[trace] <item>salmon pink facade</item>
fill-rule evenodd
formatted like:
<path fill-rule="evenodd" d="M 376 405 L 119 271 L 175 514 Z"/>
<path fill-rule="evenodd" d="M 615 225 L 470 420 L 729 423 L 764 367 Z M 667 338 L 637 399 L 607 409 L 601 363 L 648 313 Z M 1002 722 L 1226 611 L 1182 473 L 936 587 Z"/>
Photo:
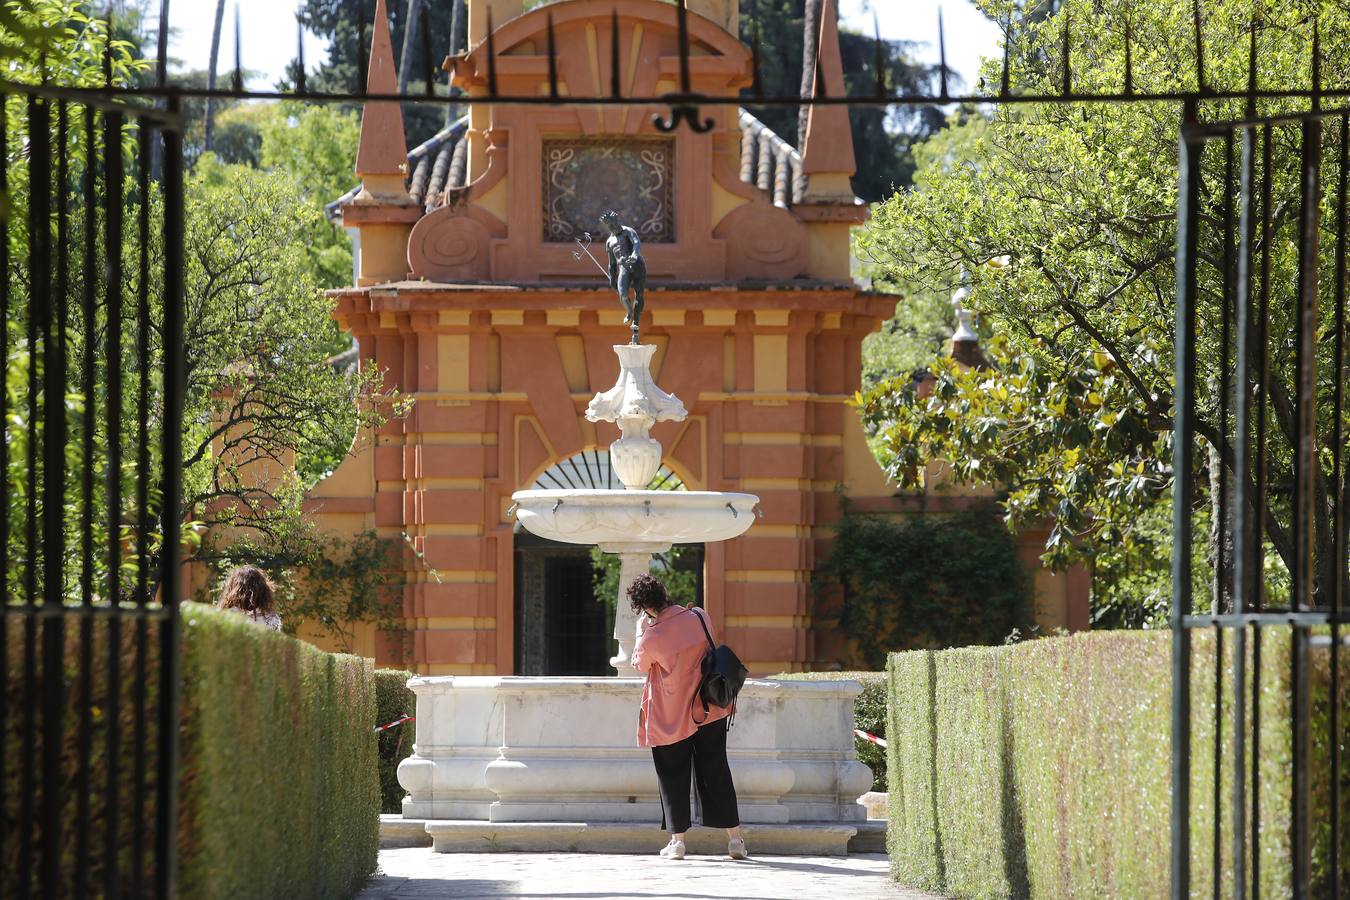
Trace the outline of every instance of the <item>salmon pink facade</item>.
<path fill-rule="evenodd" d="M 360 234 L 357 285 L 335 292 L 338 321 L 359 341 L 361 366 L 375 366 L 416 401 L 411 414 L 358 441 L 359 451 L 312 491 L 307 506 L 324 528 L 345 534 L 372 528 L 411 547 L 403 556 L 402 634 L 386 644 L 368 635 L 363 650 L 426 674 L 512 674 L 517 666 L 518 569 L 509 496 L 583 451 L 606 449 L 619 431 L 582 415 L 591 396 L 613 384 L 617 369 L 611 345 L 627 341 L 622 308 L 592 262 L 573 253 L 600 206 L 614 206 L 642 235 L 649 276 L 642 340 L 657 347 L 651 375 L 688 407 L 688 420 L 652 429 L 665 451 L 664 465 L 690 489 L 747 492 L 760 496 L 763 518 L 741 539 L 705 547 L 703 601 L 718 631 L 756 675 L 846 662 L 843 640 L 817 629 L 811 575 L 828 546 L 842 488 L 860 509 L 897 514 L 970 502 L 958 496 L 898 497 L 873 460 L 851 401 L 860 384 L 861 340 L 893 313 L 896 297 L 859 289 L 850 277 L 849 229 L 865 219 L 866 209 L 847 188 L 854 162 L 844 108 L 816 107 L 802 155 L 737 106 L 736 95 L 751 81 L 750 52 L 725 25 L 738 21 L 735 0 L 709 0 L 689 16 L 693 89 L 728 103 L 701 109 L 715 126 L 702 135 L 683 125 L 666 134 L 652 122 L 661 105 L 473 105 L 467 118 L 409 152 L 397 104 L 367 103 L 357 170 L 363 185 L 340 205 L 344 224 Z M 678 71 L 676 7 L 658 0 L 566 0 L 524 13 L 516 3 L 470 0 L 471 51 L 446 62 L 456 83 L 472 95 L 486 88 L 486 14 L 491 5 L 498 91 L 535 96 L 548 90 L 547 15 L 552 17 L 562 95 L 607 97 L 616 82 L 625 96 L 655 96 L 675 90 Z M 1041 618 L 1048 624 L 1086 626 L 1086 578 L 1037 572 Z M 371 91 L 394 90 L 393 59 L 381 4 L 372 45 Z M 843 90 L 832 4 L 828 2 L 820 39 L 821 84 Z"/>

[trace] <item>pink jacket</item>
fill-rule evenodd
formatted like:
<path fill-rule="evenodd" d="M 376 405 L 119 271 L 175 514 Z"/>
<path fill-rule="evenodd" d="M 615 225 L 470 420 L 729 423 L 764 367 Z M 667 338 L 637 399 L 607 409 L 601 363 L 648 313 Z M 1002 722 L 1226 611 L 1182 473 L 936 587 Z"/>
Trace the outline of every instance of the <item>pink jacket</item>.
<path fill-rule="evenodd" d="M 642 697 L 637 734 L 637 745 L 647 747 L 673 744 L 692 736 L 699 726 L 728 716 L 732 710 L 711 705 L 705 721 L 702 703 L 696 696 L 701 679 L 701 662 L 710 647 L 697 617 L 703 617 L 711 634 L 712 626 L 704 611 L 672 605 L 659 613 L 654 624 L 649 625 L 637 640 L 632 657 L 632 666 L 647 675 Z"/>

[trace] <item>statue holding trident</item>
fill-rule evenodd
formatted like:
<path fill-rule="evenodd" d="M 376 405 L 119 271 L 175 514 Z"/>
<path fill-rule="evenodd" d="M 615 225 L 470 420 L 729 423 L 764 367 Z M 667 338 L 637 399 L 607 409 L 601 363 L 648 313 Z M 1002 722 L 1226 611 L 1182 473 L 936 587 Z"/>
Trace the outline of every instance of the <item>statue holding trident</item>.
<path fill-rule="evenodd" d="M 635 230 L 620 223 L 618 213 L 610 209 L 600 216 L 600 222 L 611 232 L 606 241 L 608 268 L 603 267 L 589 252 L 590 234 L 586 233 L 586 243 L 577 242 L 581 249 L 606 275 L 612 288 L 616 289 L 619 299 L 627 312 L 623 323 L 631 325 L 631 344 L 636 345 L 640 343 L 640 321 L 644 305 L 646 270 L 645 260 L 642 256 L 639 236 Z M 580 253 L 573 252 L 574 258 L 580 259 Z"/>

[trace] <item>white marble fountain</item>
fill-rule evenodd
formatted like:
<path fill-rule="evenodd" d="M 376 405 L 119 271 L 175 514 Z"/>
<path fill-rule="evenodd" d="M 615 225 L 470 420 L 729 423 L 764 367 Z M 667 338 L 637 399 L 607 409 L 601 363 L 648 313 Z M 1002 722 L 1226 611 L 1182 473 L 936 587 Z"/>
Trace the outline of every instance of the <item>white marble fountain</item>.
<path fill-rule="evenodd" d="M 418 699 L 414 754 L 400 764 L 397 778 L 408 794 L 403 803 L 402 833 L 426 831 L 438 851 L 537 850 L 654 851 L 664 844 L 657 784 L 649 750 L 634 746 L 642 679 L 629 663 L 640 627 L 625 597 L 628 583 L 649 569 L 652 557 L 676 543 L 732 540 L 754 525 L 759 498 L 745 493 L 645 490 L 661 464 L 662 448 L 649 431 L 659 421 L 682 421 L 687 415 L 681 400 L 655 386 L 650 373 L 654 345 L 615 345 L 621 371 L 614 387 L 593 397 L 585 414 L 592 421 L 616 422 L 622 434 L 610 447 L 610 460 L 626 489 L 527 490 L 514 493 L 514 512 L 521 525 L 536 535 L 563 542 L 597 546 L 622 558 L 614 637 L 619 650 L 611 660 L 617 678 L 480 676 L 417 677 L 408 682 Z M 843 853 L 866 815 L 856 799 L 871 786 L 871 772 L 854 757 L 852 703 L 860 685 L 854 682 L 786 682 L 751 679 L 743 689 L 728 746 L 741 814 L 753 847 L 762 852 Z M 697 828 L 690 836 L 692 852 L 723 839 Z"/>

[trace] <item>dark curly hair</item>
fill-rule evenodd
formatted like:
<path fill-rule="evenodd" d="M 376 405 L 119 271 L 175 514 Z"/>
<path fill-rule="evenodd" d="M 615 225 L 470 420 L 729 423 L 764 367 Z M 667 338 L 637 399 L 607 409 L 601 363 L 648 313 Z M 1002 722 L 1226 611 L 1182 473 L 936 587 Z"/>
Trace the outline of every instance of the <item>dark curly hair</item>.
<path fill-rule="evenodd" d="M 630 584 L 627 590 L 627 596 L 633 611 L 637 614 L 641 614 L 645 611 L 659 612 L 672 604 L 664 584 L 657 578 L 649 574 L 643 574 L 634 579 Z"/>
<path fill-rule="evenodd" d="M 274 586 L 266 574 L 255 566 L 245 565 L 237 568 L 230 572 L 225 581 L 218 604 L 219 609 L 237 609 L 248 614 L 265 615 L 275 611 Z"/>

